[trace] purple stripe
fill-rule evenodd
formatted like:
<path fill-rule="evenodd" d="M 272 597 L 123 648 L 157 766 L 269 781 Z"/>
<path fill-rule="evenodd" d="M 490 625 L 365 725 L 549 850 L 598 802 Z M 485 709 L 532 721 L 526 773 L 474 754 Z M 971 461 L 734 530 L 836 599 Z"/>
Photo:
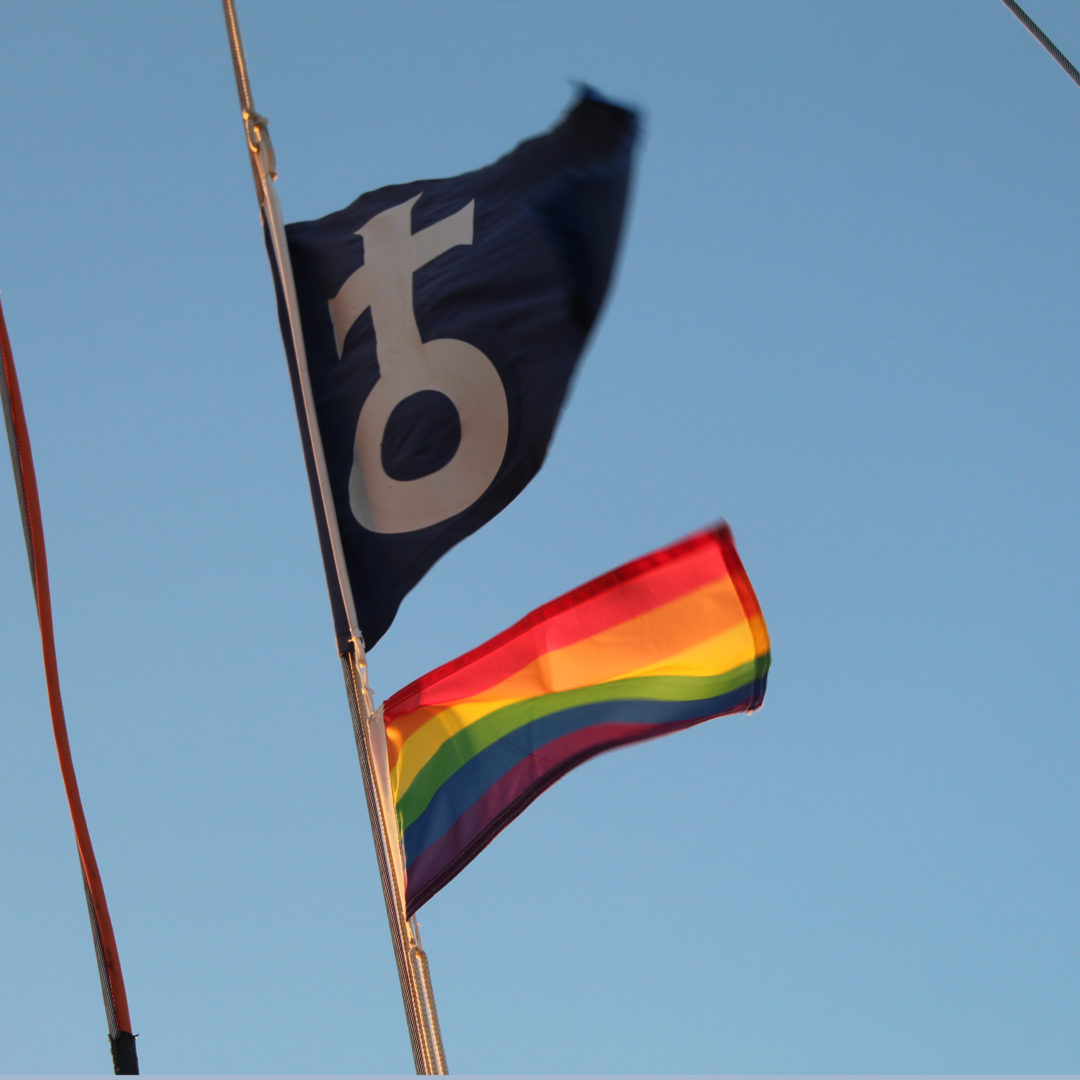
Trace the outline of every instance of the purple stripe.
<path fill-rule="evenodd" d="M 452 827 L 462 812 L 475 803 L 489 788 L 518 763 L 572 732 L 613 722 L 636 725 L 647 731 L 658 725 L 671 726 L 753 708 L 758 702 L 753 699 L 755 678 L 745 679 L 746 668 L 756 669 L 759 664 L 739 666 L 743 682 L 734 689 L 711 697 L 692 697 L 687 699 L 626 697 L 586 701 L 550 712 L 543 710 L 563 694 L 537 698 L 508 707 L 503 712 L 538 709 L 542 714 L 516 727 L 460 764 L 432 793 L 427 807 L 405 827 L 403 836 L 408 865 Z M 733 671 L 719 676 L 665 680 L 626 680 L 627 689 L 665 681 L 681 684 L 683 690 L 702 689 L 737 674 Z M 445 744 L 448 748 L 459 741 L 462 749 L 470 753 L 468 727 Z M 427 769 L 437 765 L 438 753 L 413 782 L 418 791 L 423 788 Z M 402 813 L 417 800 L 408 798 L 414 793 L 411 786 L 397 805 Z"/>
<path fill-rule="evenodd" d="M 694 725 L 702 719 L 692 719 L 678 722 L 649 725 L 614 723 L 600 724 L 570 733 L 547 744 L 521 761 L 501 777 L 478 799 L 461 814 L 451 828 L 416 857 L 407 871 L 406 903 L 409 916 L 464 868 L 488 843 L 550 785 L 579 763 L 605 750 L 643 740 Z"/>

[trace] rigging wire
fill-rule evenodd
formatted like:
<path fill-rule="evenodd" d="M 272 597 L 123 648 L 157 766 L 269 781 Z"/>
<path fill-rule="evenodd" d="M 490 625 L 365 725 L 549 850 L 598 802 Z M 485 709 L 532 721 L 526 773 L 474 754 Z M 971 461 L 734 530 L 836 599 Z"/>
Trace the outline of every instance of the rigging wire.
<path fill-rule="evenodd" d="M 1013 0 L 1001 0 L 1005 5 L 1056 61 L 1075 83 L 1080 87 L 1080 72 L 1057 47 L 1026 12 Z"/>
<path fill-rule="evenodd" d="M 243 122 L 279 308 L 288 359 L 328 582 L 336 580 L 342 618 L 348 627 L 348 637 L 339 636 L 338 647 L 349 698 L 359 760 L 414 1061 L 418 1075 L 441 1075 L 448 1072 L 429 974 L 415 923 L 407 919 L 402 876 L 394 868 L 394 842 L 400 847 L 400 837 L 391 838 L 373 762 L 370 725 L 375 715 L 367 674 L 366 653 L 357 626 L 352 591 L 344 561 L 307 367 L 287 243 L 273 181 L 278 175 L 267 120 L 255 111 L 239 25 L 233 0 L 222 0 Z M 336 625 L 339 617 L 334 591 L 331 586 L 331 603 Z"/>

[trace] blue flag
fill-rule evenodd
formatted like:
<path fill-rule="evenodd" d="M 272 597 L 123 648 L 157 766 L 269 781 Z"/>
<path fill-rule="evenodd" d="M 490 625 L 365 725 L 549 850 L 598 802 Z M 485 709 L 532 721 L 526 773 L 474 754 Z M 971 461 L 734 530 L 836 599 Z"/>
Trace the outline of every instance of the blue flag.
<path fill-rule="evenodd" d="M 450 179 L 419 181 L 380 189 L 317 221 L 286 227 L 318 423 L 360 629 L 371 648 L 389 627 L 404 596 L 447 550 L 502 510 L 524 487 L 541 465 L 574 370 L 609 284 L 623 219 L 637 124 L 636 115 L 586 91 L 553 131 L 525 142 L 493 165 Z M 348 630 L 334 583 L 330 589 L 339 639 Z"/>

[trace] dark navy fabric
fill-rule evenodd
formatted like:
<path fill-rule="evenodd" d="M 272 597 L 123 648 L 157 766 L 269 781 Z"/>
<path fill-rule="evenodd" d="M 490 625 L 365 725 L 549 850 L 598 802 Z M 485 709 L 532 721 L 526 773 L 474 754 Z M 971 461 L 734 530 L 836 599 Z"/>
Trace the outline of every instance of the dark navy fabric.
<path fill-rule="evenodd" d="M 553 131 L 525 142 L 491 166 L 453 178 L 396 185 L 364 195 L 345 209 L 316 221 L 289 225 L 287 231 L 317 415 L 361 632 L 369 649 L 386 632 L 403 598 L 441 555 L 500 511 L 521 491 L 541 465 L 572 375 L 607 291 L 622 225 L 637 127 L 637 116 L 586 91 Z M 473 202 L 472 241 L 448 248 L 412 273 L 412 305 L 421 340 L 458 339 L 479 350 L 496 369 L 506 395 L 508 432 L 505 452 L 494 478 L 470 506 L 441 521 L 412 531 L 377 532 L 363 526 L 349 505 L 357 417 L 381 374 L 371 308 L 359 316 L 346 335 L 339 359 L 329 302 L 364 262 L 364 238 L 355 234 L 376 216 L 419 195 L 411 210 L 412 234 L 451 217 Z M 394 480 L 411 481 L 430 475 L 453 458 L 463 434 L 454 403 L 435 388 L 404 397 L 389 416 L 381 446 L 381 469 Z M 339 638 L 347 633 L 341 606 L 332 599 Z"/>

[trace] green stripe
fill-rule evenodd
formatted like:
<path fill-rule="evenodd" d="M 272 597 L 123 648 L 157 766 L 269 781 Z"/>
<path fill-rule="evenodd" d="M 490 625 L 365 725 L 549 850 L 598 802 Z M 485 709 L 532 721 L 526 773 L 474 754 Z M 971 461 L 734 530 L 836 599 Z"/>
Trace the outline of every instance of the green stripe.
<path fill-rule="evenodd" d="M 732 691 L 755 680 L 759 674 L 760 657 L 728 671 L 710 676 L 652 676 L 623 679 L 522 700 L 495 710 L 478 719 L 443 743 L 397 800 L 396 805 L 403 829 L 408 827 L 425 809 L 440 786 L 470 759 L 503 737 L 537 719 L 565 709 L 603 702 L 623 700 L 659 700 L 682 701 L 703 700 Z"/>

